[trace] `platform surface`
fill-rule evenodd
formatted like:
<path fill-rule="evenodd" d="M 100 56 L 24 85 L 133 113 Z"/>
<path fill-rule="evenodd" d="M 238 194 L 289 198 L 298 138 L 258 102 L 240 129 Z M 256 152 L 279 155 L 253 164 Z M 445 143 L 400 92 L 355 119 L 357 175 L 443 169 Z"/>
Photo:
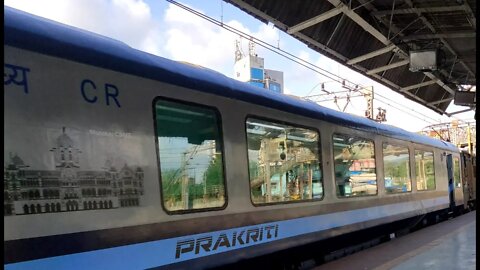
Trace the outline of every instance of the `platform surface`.
<path fill-rule="evenodd" d="M 334 261 L 315 267 L 314 270 L 325 270 L 329 269 L 344 270 L 350 269 L 367 270 L 384 270 L 391 269 L 396 270 L 419 269 L 458 270 L 476 269 L 476 211 L 474 211 L 425 228 L 374 247 Z"/>

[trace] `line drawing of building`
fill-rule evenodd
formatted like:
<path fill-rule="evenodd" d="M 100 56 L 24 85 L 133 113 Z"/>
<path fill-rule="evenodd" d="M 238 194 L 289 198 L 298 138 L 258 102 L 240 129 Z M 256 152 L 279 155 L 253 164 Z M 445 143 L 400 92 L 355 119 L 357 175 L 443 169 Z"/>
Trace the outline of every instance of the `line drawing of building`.
<path fill-rule="evenodd" d="M 131 207 L 140 206 L 144 190 L 143 186 L 144 172 L 140 166 L 129 166 L 125 163 L 122 168 L 118 169 L 111 165 L 111 161 L 107 159 L 102 170 L 82 170 L 79 161 L 80 149 L 76 148 L 74 142 L 68 135 L 63 126 L 62 133 L 54 142 L 54 147 L 50 150 L 53 154 L 55 165 L 54 170 L 31 170 L 17 154 L 11 153 L 8 161 L 4 168 L 4 216 L 87 210 L 112 209 L 124 207 Z"/>

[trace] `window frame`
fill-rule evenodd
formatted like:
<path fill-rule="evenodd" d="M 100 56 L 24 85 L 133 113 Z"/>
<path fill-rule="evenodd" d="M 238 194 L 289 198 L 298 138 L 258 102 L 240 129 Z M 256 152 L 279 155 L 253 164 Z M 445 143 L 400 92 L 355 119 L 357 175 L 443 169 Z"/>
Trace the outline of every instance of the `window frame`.
<path fill-rule="evenodd" d="M 224 137 L 222 117 L 220 111 L 217 107 L 200 103 L 192 102 L 187 100 L 183 100 L 161 96 L 156 96 L 152 102 L 152 110 L 154 127 L 155 147 L 157 163 L 156 164 L 158 173 L 160 202 L 162 209 L 169 215 L 175 215 L 190 214 L 202 212 L 219 211 L 226 209 L 228 205 L 228 192 L 226 172 L 225 151 Z M 220 148 L 222 156 L 222 172 L 224 188 L 224 198 L 225 200 L 223 205 L 218 207 L 210 207 L 197 209 L 177 210 L 171 211 L 166 208 L 164 199 L 162 173 L 160 159 L 160 150 L 157 132 L 158 125 L 156 115 L 156 105 L 159 100 L 170 102 L 178 103 L 189 106 L 193 106 L 211 110 L 215 115 L 217 121 L 218 135 L 221 143 Z"/>
<path fill-rule="evenodd" d="M 249 189 L 248 191 L 251 204 L 255 207 L 259 207 L 279 205 L 293 204 L 300 203 L 309 203 L 321 201 L 325 198 L 325 194 L 324 181 L 325 183 L 324 165 L 322 161 L 321 134 L 318 128 L 306 125 L 300 124 L 293 124 L 290 122 L 282 120 L 277 120 L 273 118 L 263 116 L 259 116 L 254 114 L 247 114 L 244 119 L 244 125 L 246 153 L 247 166 L 248 184 Z M 320 169 L 322 173 L 321 181 L 322 189 L 322 196 L 319 198 L 313 199 L 284 201 L 268 203 L 261 203 L 255 204 L 252 197 L 250 175 L 249 157 L 248 152 L 248 142 L 247 121 L 250 117 L 262 121 L 268 121 L 274 123 L 312 130 L 316 132 L 318 136 L 318 142 L 317 140 L 318 149 L 317 153 L 319 158 L 318 163 Z"/>
<path fill-rule="evenodd" d="M 378 177 L 378 168 L 377 163 L 376 148 L 375 138 L 371 139 L 364 138 L 363 136 L 360 136 L 356 134 L 352 135 L 343 132 L 333 131 L 331 137 L 332 142 L 331 145 L 331 151 L 332 149 L 331 156 L 332 167 L 333 177 L 333 183 L 334 191 L 336 198 L 341 199 L 346 199 L 359 198 L 370 197 L 379 196 Z M 339 196 L 337 193 L 337 185 L 335 177 L 335 156 L 334 151 L 335 153 L 334 139 L 333 139 L 335 135 L 346 136 L 348 136 L 365 140 L 370 141 L 373 143 L 374 155 L 375 171 L 376 187 L 376 193 L 374 194 L 369 195 L 353 196 Z"/>
<path fill-rule="evenodd" d="M 419 192 L 430 191 L 436 191 L 437 189 L 437 183 L 436 178 L 437 174 L 435 158 L 435 149 L 426 150 L 423 148 L 419 148 L 415 146 L 413 148 L 413 153 L 415 168 L 415 191 Z M 424 189 L 420 190 L 418 189 L 417 176 L 418 171 L 417 173 L 416 155 L 416 151 L 428 152 L 432 153 L 433 170 L 434 176 L 434 183 L 435 185 L 433 189 Z"/>
<path fill-rule="evenodd" d="M 413 181 L 412 176 L 411 159 L 411 151 L 410 147 L 402 144 L 393 143 L 386 141 L 382 141 L 382 158 L 383 172 L 384 190 L 386 195 L 405 194 L 412 193 L 413 191 Z M 403 147 L 407 149 L 408 151 L 408 159 L 409 167 L 408 174 L 409 174 L 411 190 L 410 191 L 402 192 L 389 193 L 386 188 L 385 185 L 385 174 L 384 149 L 383 147 L 385 144 L 398 147 Z M 414 157 L 415 159 L 415 154 Z"/>

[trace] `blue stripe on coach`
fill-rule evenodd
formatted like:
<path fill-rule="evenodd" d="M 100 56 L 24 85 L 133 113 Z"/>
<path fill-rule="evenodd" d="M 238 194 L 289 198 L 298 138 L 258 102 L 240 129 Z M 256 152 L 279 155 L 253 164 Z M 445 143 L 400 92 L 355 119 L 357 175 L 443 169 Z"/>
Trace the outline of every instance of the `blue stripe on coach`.
<path fill-rule="evenodd" d="M 406 202 L 395 204 L 321 215 L 268 223 L 254 226 L 248 226 L 212 232 L 160 240 L 105 249 L 60 256 L 5 265 L 5 270 L 36 269 L 116 269 L 142 269 L 162 266 L 201 257 L 225 252 L 260 244 L 335 228 L 406 213 L 419 210 L 419 202 Z M 175 259 L 176 246 L 178 241 L 209 236 L 216 238 L 221 234 L 231 235 L 235 232 L 269 225 L 278 225 L 278 236 L 274 239 L 264 239 L 260 241 L 228 248 L 221 247 L 215 251 L 207 252 L 200 250 L 199 254 L 183 254 L 179 259 Z M 423 210 L 441 205 L 448 205 L 448 196 L 439 198 L 424 200 L 421 203 Z"/>

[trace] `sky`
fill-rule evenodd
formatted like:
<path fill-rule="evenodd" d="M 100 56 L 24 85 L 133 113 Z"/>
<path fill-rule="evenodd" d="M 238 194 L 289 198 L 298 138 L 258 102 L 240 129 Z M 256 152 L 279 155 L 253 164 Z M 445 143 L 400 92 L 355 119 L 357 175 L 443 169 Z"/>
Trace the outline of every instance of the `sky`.
<path fill-rule="evenodd" d="M 12 7 L 46 18 L 93 32 L 119 40 L 136 49 L 170 59 L 192 63 L 212 69 L 230 77 L 234 78 L 235 41 L 240 40 L 243 52 L 248 54 L 248 40 L 245 39 L 180 8 L 164 0 L 5 0 L 4 5 Z M 260 39 L 352 82 L 366 87 L 373 86 L 375 93 L 374 108 L 381 107 L 386 109 L 386 124 L 396 126 L 412 132 L 417 132 L 432 124 L 449 123 L 455 120 L 473 121 L 474 111 L 458 114 L 451 117 L 443 116 L 410 100 L 354 71 L 310 49 L 306 45 L 269 24 L 263 23 L 232 5 L 219 0 L 198 1 L 192 0 L 179 0 L 178 2 L 222 22 L 227 25 Z M 265 68 L 284 71 L 284 92 L 291 95 L 302 96 L 321 94 L 320 85 L 324 81 L 325 89 L 331 92 L 344 90 L 340 84 L 262 47 L 257 45 L 254 51 L 265 60 Z M 364 116 L 367 101 L 362 97 L 354 97 L 346 106 L 346 99 L 339 99 L 336 105 L 330 96 L 327 101 L 318 102 L 320 105 L 334 109 L 345 108 L 345 112 Z M 457 106 L 452 102 L 446 111 L 450 113 L 467 109 L 467 107 Z"/>

